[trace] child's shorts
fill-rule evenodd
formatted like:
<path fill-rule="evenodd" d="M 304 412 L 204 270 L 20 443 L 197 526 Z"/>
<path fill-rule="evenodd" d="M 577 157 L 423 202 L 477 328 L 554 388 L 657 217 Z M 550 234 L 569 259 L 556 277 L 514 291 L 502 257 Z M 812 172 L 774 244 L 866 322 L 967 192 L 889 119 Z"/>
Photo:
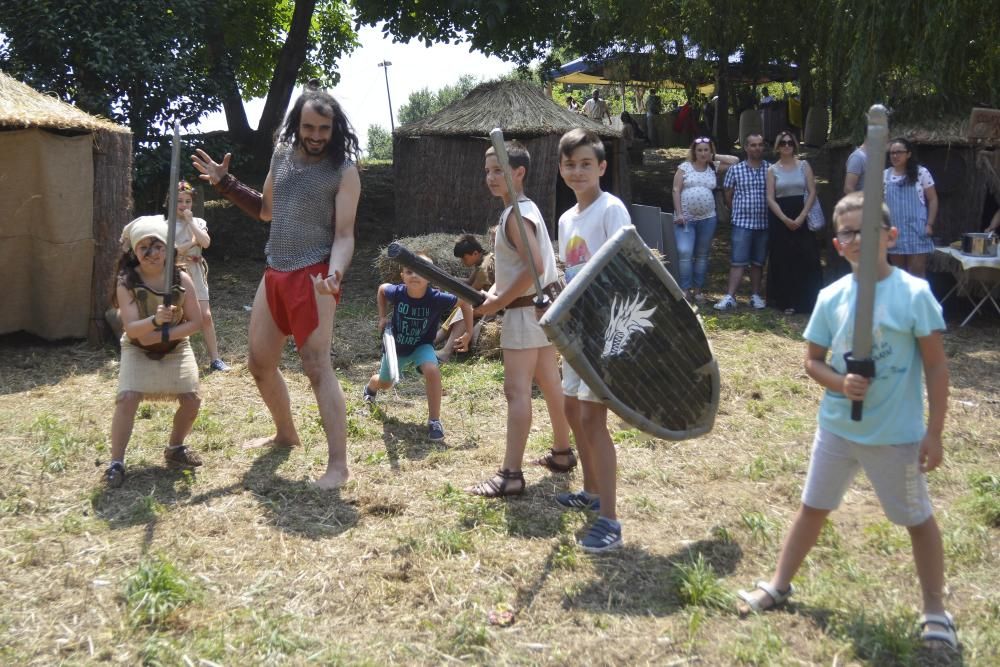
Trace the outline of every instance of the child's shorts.
<path fill-rule="evenodd" d="M 532 349 L 544 347 L 551 345 L 540 325 L 535 315 L 535 308 L 530 307 L 508 308 L 504 314 L 500 343 L 501 349 Z"/>
<path fill-rule="evenodd" d="M 400 374 L 404 373 L 409 367 L 414 367 L 420 372 L 420 367 L 426 363 L 432 363 L 437 366 L 439 361 L 432 346 L 428 344 L 421 344 L 411 354 L 397 358 Z M 388 366 L 388 358 L 383 353 L 379 374 L 379 380 L 384 383 L 388 383 L 392 381 Z"/>
<path fill-rule="evenodd" d="M 925 475 L 919 469 L 919 443 L 874 446 L 858 444 L 818 427 L 816 434 L 807 476 L 801 499 L 803 504 L 813 508 L 832 511 L 838 508 L 843 497 L 859 468 L 863 468 L 876 492 L 887 518 L 896 525 L 917 526 L 929 519 L 933 512 L 928 493 Z"/>
<path fill-rule="evenodd" d="M 562 390 L 564 395 L 570 397 L 583 401 L 600 403 L 600 399 L 591 390 L 587 384 L 583 382 L 581 378 L 571 366 L 563 360 L 562 369 Z"/>

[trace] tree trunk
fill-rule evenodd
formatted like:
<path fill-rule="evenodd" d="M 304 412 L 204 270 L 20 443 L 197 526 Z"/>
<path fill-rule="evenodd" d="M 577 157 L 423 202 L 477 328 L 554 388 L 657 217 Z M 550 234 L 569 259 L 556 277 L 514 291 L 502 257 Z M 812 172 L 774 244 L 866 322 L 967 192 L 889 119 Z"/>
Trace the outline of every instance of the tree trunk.
<path fill-rule="evenodd" d="M 728 53 L 720 53 L 715 94 L 717 98 L 714 109 L 713 127 L 711 129 L 715 139 L 717 151 L 727 153 L 732 149 L 732 142 L 729 135 L 728 118 L 729 114 L 728 75 L 728 61 L 729 55 Z"/>
<path fill-rule="evenodd" d="M 283 121 L 300 68 L 305 61 L 308 50 L 308 35 L 317 0 L 296 0 L 294 11 L 288 35 L 280 53 L 261 117 L 253 142 L 254 153 L 258 156 L 269 156 L 273 147 L 273 136 Z"/>
<path fill-rule="evenodd" d="M 223 90 L 221 96 L 229 134 L 236 143 L 248 147 L 252 146 L 253 132 L 249 125 L 240 91 L 236 81 L 235 66 L 230 52 L 226 47 L 223 27 L 217 11 L 206 11 L 207 47 L 211 64 L 211 76 Z"/>

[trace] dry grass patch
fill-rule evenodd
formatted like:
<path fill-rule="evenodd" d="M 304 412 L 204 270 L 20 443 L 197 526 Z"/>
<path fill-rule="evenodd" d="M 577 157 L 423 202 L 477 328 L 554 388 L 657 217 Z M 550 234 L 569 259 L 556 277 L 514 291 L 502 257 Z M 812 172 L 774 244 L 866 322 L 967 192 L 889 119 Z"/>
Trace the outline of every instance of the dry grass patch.
<path fill-rule="evenodd" d="M 203 407 L 190 441 L 207 463 L 194 474 L 166 470 L 161 452 L 174 408 L 164 403 L 142 409 L 128 453 L 129 477 L 123 489 L 108 491 L 99 482 L 95 460 L 104 461 L 118 370 L 114 351 L 6 340 L 0 350 L 0 415 L 6 466 L 0 486 L 0 658 L 4 664 L 84 664 L 102 661 L 157 664 L 658 664 L 912 664 L 927 660 L 913 640 L 919 597 L 905 534 L 886 523 L 867 482 L 854 485 L 796 582 L 800 592 L 787 610 L 741 621 L 730 611 L 728 596 L 772 571 L 780 539 L 798 503 L 820 391 L 802 372 L 804 319 L 757 313 L 705 318 L 722 371 L 723 399 L 715 430 L 701 439 L 675 443 L 654 439 L 611 419 L 619 457 L 619 496 L 627 547 L 612 556 L 588 557 L 573 546 L 593 516 L 559 510 L 551 496 L 580 485 L 579 470 L 567 476 L 528 467 L 526 496 L 503 503 L 471 498 L 460 490 L 493 472 L 501 460 L 505 423 L 501 363 L 483 358 L 443 367 L 445 443 L 426 442 L 426 403 L 421 380 L 409 378 L 371 409 L 360 401 L 361 387 L 379 363 L 374 297 L 377 278 L 365 269 L 349 273 L 332 353 L 348 400 L 349 455 L 354 479 L 336 494 L 317 493 L 309 484 L 325 468 L 326 446 L 311 390 L 290 346 L 283 364 L 304 446 L 291 452 L 242 450 L 242 441 L 270 433 L 272 425 L 245 366 L 247 311 L 262 268 L 257 264 L 213 264 L 213 307 L 225 357 L 235 371 L 202 376 Z M 994 472 L 1000 468 L 996 377 L 979 373 L 1000 364 L 993 330 L 974 326 L 947 335 L 955 397 L 946 435 L 947 464 L 930 478 L 948 555 L 949 606 L 959 623 L 964 665 L 988 665 L 1000 651 L 1000 594 Z M 527 459 L 552 446 L 544 403 L 536 396 Z M 354 266 L 368 267 L 378 249 L 362 245 Z"/>

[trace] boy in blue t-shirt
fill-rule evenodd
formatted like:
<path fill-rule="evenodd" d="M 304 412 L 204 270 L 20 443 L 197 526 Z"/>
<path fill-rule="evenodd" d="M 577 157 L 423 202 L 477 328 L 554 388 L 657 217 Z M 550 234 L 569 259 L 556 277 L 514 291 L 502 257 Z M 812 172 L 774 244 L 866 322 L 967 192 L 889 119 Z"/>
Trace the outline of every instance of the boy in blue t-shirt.
<path fill-rule="evenodd" d="M 424 376 L 429 413 L 428 438 L 436 442 L 444 439 L 444 430 L 440 420 L 441 391 L 441 377 L 433 343 L 442 315 L 450 312 L 458 303 L 466 322 L 472 322 L 472 306 L 452 295 L 431 287 L 428 281 L 405 266 L 401 273 L 403 284 L 386 283 L 379 286 L 377 296 L 380 332 L 391 322 L 400 374 L 408 367 L 413 366 Z M 378 390 L 391 388 L 392 383 L 387 356 L 383 354 L 379 373 L 372 376 L 362 393 L 365 403 L 373 403 Z M 455 349 L 463 352 L 469 344 L 470 333 L 466 332 L 456 340 Z M 415 253 L 428 261 L 432 260 L 424 253 Z M 391 304 L 393 312 L 388 312 Z"/>
<path fill-rule="evenodd" d="M 944 565 L 942 541 L 928 495 L 926 474 L 940 465 L 943 455 L 942 435 L 947 405 L 949 374 L 941 334 L 945 327 L 940 306 L 925 282 L 889 265 L 886 253 L 897 237 L 897 229 L 890 226 L 888 209 L 883 205 L 873 318 L 873 347 L 876 376 L 871 379 L 847 372 L 844 354 L 850 350 L 853 336 L 862 215 L 863 191 L 846 195 L 834 208 L 835 248 L 852 266 L 853 272 L 822 290 L 804 334 L 808 344 L 805 366 L 807 373 L 826 389 L 820 406 L 817 429 L 800 507 L 782 547 L 776 571 L 769 582 L 759 581 L 753 591 L 740 591 L 742 613 L 767 610 L 786 601 L 794 593 L 791 581 L 818 538 L 828 514 L 836 509 L 859 468 L 864 469 L 889 520 L 908 529 L 923 599 L 922 638 L 929 648 L 957 647 L 955 625 L 944 607 Z M 863 420 L 851 421 L 851 402 L 864 400 Z M 928 396 L 928 414 L 926 428 L 923 416 L 924 377 Z"/>

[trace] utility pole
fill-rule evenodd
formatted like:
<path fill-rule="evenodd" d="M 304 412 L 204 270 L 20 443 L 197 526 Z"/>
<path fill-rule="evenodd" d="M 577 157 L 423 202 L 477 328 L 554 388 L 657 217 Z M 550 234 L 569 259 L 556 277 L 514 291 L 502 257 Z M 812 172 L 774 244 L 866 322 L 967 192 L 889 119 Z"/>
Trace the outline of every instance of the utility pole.
<path fill-rule="evenodd" d="M 394 133 L 395 128 L 391 101 L 391 97 L 389 89 L 388 74 L 388 67 L 392 65 L 391 61 L 384 60 L 378 64 L 379 67 L 384 69 L 387 96 L 389 107 L 391 130 Z"/>

